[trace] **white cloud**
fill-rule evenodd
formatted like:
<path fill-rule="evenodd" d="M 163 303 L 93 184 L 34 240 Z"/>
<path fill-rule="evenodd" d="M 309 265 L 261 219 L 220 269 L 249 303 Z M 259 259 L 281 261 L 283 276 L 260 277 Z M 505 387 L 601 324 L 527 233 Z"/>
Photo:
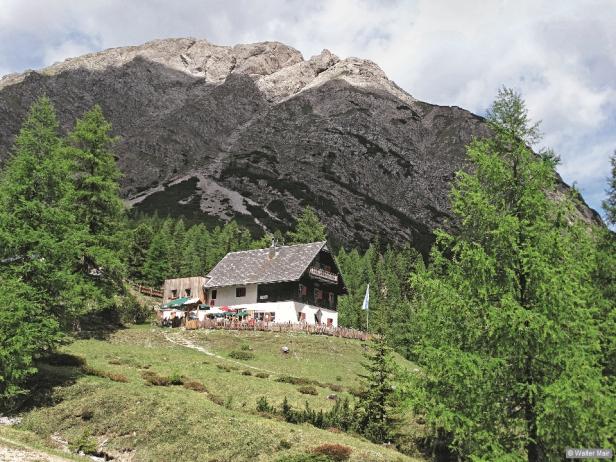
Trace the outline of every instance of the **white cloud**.
<path fill-rule="evenodd" d="M 543 121 L 545 143 L 555 147 L 564 160 L 560 170 L 567 181 L 577 181 L 592 206 L 599 207 L 609 155 L 616 146 L 610 125 L 616 118 L 616 20 L 616 10 L 612 0 L 563 1 L 509 0 L 487 2 L 476 0 L 322 0 L 313 2 L 264 0 L 204 1 L 91 0 L 83 2 L 68 0 L 4 0 L 0 13 L 0 71 L 11 72 L 44 65 L 89 51 L 141 43 L 155 38 L 193 36 L 224 44 L 269 40 L 278 40 L 298 48 L 307 57 L 327 48 L 339 55 L 369 58 L 378 63 L 391 78 L 417 98 L 438 104 L 457 105 L 482 114 L 502 84 L 519 89 L 525 97 L 532 117 Z"/>

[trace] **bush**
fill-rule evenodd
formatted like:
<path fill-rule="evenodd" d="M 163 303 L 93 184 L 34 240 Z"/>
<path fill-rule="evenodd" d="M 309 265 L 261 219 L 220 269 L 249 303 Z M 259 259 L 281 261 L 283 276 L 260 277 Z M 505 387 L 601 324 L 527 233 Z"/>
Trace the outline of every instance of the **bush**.
<path fill-rule="evenodd" d="M 197 381 L 191 380 L 187 380 L 189 381 L 184 381 L 182 385 L 187 389 L 202 393 L 207 393 L 207 390 L 205 386 L 201 383 Z"/>
<path fill-rule="evenodd" d="M 240 350 L 244 351 L 248 351 L 252 349 L 251 348 L 249 344 L 245 343 L 244 343 L 240 346 Z"/>
<path fill-rule="evenodd" d="M 182 385 L 183 383 L 183 379 L 181 375 L 179 373 L 175 372 L 169 377 L 169 380 L 172 385 Z"/>
<path fill-rule="evenodd" d="M 74 452 L 77 453 L 83 452 L 85 454 L 97 454 L 97 443 L 95 439 L 91 436 L 91 432 L 89 430 L 85 430 L 80 437 L 76 440 L 69 443 L 69 449 Z"/>
<path fill-rule="evenodd" d="M 242 370 L 242 375 L 247 376 L 252 376 L 252 372 L 249 370 L 244 370 L 243 372 Z"/>
<path fill-rule="evenodd" d="M 264 372 L 258 372 L 258 373 L 254 375 L 258 378 L 265 379 L 269 377 L 269 374 Z"/>
<path fill-rule="evenodd" d="M 140 374 L 144 380 L 150 384 L 156 386 L 167 386 L 171 385 L 171 380 L 167 377 L 159 375 L 153 371 L 144 371 Z"/>
<path fill-rule="evenodd" d="M 225 405 L 225 401 L 220 397 L 216 395 L 208 394 L 208 398 L 215 404 L 220 405 L 218 406 L 223 406 Z"/>
<path fill-rule="evenodd" d="M 298 391 L 303 394 L 312 395 L 318 395 L 318 391 L 317 390 L 314 386 L 308 385 L 306 386 L 302 386 L 298 388 Z"/>
<path fill-rule="evenodd" d="M 295 385 L 320 385 L 318 381 L 306 378 L 289 376 L 285 375 L 286 376 L 280 376 L 274 380 L 281 383 L 287 383 Z"/>
<path fill-rule="evenodd" d="M 340 444 L 326 443 L 314 448 L 312 452 L 315 454 L 323 455 L 334 461 L 340 462 L 345 461 L 349 459 L 353 448 Z"/>
<path fill-rule="evenodd" d="M 291 456 L 286 455 L 278 458 L 276 462 L 331 462 L 332 459 L 324 455 L 307 453 L 300 454 L 296 454 Z"/>
<path fill-rule="evenodd" d="M 128 379 L 125 375 L 96 369 L 86 364 L 81 367 L 82 372 L 87 375 L 100 377 L 103 378 L 107 378 L 113 381 L 118 382 L 127 383 Z"/>
<path fill-rule="evenodd" d="M 217 368 L 221 370 L 224 370 L 225 372 L 229 372 L 232 370 L 228 367 L 220 364 L 217 364 Z"/>
<path fill-rule="evenodd" d="M 292 446 L 292 445 L 289 441 L 285 440 L 281 440 L 278 445 L 278 449 L 281 450 L 286 450 L 291 448 Z"/>
<path fill-rule="evenodd" d="M 262 396 L 263 397 L 258 398 L 256 405 L 256 408 L 257 412 L 264 413 L 272 413 L 274 410 L 273 406 L 271 406 L 267 400 L 267 398 Z"/>
<path fill-rule="evenodd" d="M 342 392 L 344 389 L 344 387 L 338 384 L 333 384 L 329 383 L 331 384 L 327 384 L 327 387 L 336 392 Z"/>
<path fill-rule="evenodd" d="M 255 358 L 254 354 L 248 351 L 236 350 L 231 352 L 230 352 L 228 356 L 234 359 L 241 360 L 250 360 Z"/>

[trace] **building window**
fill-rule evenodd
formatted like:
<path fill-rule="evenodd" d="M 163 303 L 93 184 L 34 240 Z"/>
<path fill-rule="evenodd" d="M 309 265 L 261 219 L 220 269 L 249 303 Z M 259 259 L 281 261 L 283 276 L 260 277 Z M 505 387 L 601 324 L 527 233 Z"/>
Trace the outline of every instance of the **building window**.
<path fill-rule="evenodd" d="M 212 290 L 210 294 L 210 298 L 211 300 L 215 300 L 217 297 L 217 290 Z"/>
<path fill-rule="evenodd" d="M 314 295 L 315 301 L 318 301 L 322 300 L 323 296 L 323 292 L 321 289 L 315 288 L 314 291 Z"/>
<path fill-rule="evenodd" d="M 189 288 L 185 289 L 185 295 L 188 297 L 192 296 L 191 295 L 191 290 L 192 289 Z"/>
<path fill-rule="evenodd" d="M 236 297 L 238 298 L 247 296 L 246 295 L 246 287 L 237 287 L 236 290 Z"/>
<path fill-rule="evenodd" d="M 329 292 L 328 294 L 328 298 L 330 307 L 333 307 L 335 302 L 335 294 L 333 292 Z"/>
<path fill-rule="evenodd" d="M 171 292 L 171 296 L 173 299 L 178 298 L 177 291 L 176 289 L 172 289 Z"/>
<path fill-rule="evenodd" d="M 327 318 L 327 325 L 328 327 L 332 327 L 333 325 L 333 319 L 331 318 Z"/>
<path fill-rule="evenodd" d="M 307 295 L 308 290 L 307 286 L 303 285 L 304 284 L 299 284 L 298 291 L 298 293 L 300 300 L 303 300 Z"/>

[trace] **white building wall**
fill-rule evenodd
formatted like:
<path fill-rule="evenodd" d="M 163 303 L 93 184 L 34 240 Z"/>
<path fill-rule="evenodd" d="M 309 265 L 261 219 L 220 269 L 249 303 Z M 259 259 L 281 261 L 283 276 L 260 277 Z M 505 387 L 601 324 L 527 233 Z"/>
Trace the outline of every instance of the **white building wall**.
<path fill-rule="evenodd" d="M 305 313 L 305 322 L 312 325 L 316 324 L 315 315 L 321 310 L 321 324 L 327 324 L 327 318 L 332 319 L 332 327 L 338 327 L 338 315 L 337 311 L 325 308 L 316 307 L 312 305 L 289 301 L 258 303 L 255 302 L 251 303 L 239 303 L 235 304 L 229 303 L 225 305 L 235 309 L 244 309 L 249 311 L 269 313 L 275 313 L 275 323 L 298 323 L 299 313 Z M 204 317 L 206 312 L 202 312 Z"/>
<path fill-rule="evenodd" d="M 216 307 L 229 306 L 229 307 L 243 304 L 253 304 L 257 302 L 257 284 L 250 284 L 245 286 L 246 288 L 246 297 L 236 297 L 236 287 L 245 287 L 243 286 L 234 286 L 218 288 L 216 296 L 215 305 Z M 208 299 L 211 299 L 212 289 L 209 289 Z"/>

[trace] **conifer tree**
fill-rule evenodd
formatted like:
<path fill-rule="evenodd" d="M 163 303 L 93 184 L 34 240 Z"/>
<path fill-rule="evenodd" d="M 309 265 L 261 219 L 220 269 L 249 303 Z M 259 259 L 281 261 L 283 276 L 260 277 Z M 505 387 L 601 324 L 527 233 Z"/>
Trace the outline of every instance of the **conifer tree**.
<path fill-rule="evenodd" d="M 119 180 L 121 176 L 114 154 L 111 150 L 114 140 L 111 135 L 111 125 L 105 118 L 100 107 L 96 105 L 76 122 L 74 128 L 68 137 L 70 146 L 65 150 L 67 158 L 72 162 L 72 178 L 74 185 L 71 199 L 77 220 L 87 227 L 88 235 L 85 239 L 84 267 L 88 269 L 95 268 L 100 271 L 100 275 L 94 282 L 100 293 L 93 293 L 94 300 L 99 306 L 110 300 L 113 293 L 121 290 L 122 282 L 126 269 L 123 259 L 124 240 L 127 236 L 123 233 L 125 208 L 120 197 Z"/>
<path fill-rule="evenodd" d="M 610 159 L 611 170 L 610 173 L 610 177 L 608 180 L 608 187 L 607 191 L 608 197 L 603 201 L 602 205 L 604 209 L 608 223 L 616 226 L 616 152 L 615 150 Z"/>
<path fill-rule="evenodd" d="M 90 309 L 88 304 L 83 303 L 82 293 L 90 291 L 91 282 L 82 270 L 83 257 L 86 250 L 87 227 L 78 220 L 71 201 L 74 191 L 72 179 L 72 164 L 64 155 L 65 145 L 58 132 L 58 124 L 54 109 L 49 99 L 42 97 L 33 104 L 16 140 L 13 155 L 2 173 L 0 180 L 0 257 L 12 263 L 0 266 L 0 271 L 8 276 L 20 279 L 44 297 L 47 312 L 65 328 L 72 326 L 76 317 Z"/>
<path fill-rule="evenodd" d="M 415 311 L 410 327 L 416 340 L 413 350 L 422 369 L 416 401 L 417 410 L 424 413 L 428 426 L 460 457 L 481 460 L 561 460 L 565 447 L 607 447 L 614 428 L 614 414 L 605 411 L 614 408 L 614 398 L 602 376 L 599 330 L 595 316 L 599 303 L 591 278 L 595 251 L 588 228 L 580 223 L 570 200 L 556 194 L 555 156 L 548 151 L 535 155 L 529 148 L 539 137 L 537 126 L 530 123 L 522 98 L 514 91 L 502 89 L 488 116 L 492 137 L 473 141 L 467 149 L 472 173 L 459 172 L 452 191 L 452 207 L 460 227 L 456 237 L 439 231 L 431 256 L 432 264 L 428 271 L 412 274 Z"/>
<path fill-rule="evenodd" d="M 16 398 L 25 393 L 24 384 L 27 378 L 37 371 L 34 362 L 34 358 L 44 352 L 53 349 L 62 339 L 57 321 L 46 313 L 44 309 L 44 301 L 37 291 L 18 279 L 0 273 L 0 327 L 0 410 L 8 410 L 15 402 Z"/>
<path fill-rule="evenodd" d="M 145 282 L 144 267 L 147 257 L 148 251 L 154 236 L 154 231 L 151 225 L 147 222 L 141 222 L 131 233 L 131 242 L 130 249 L 128 253 L 128 260 L 129 276 L 133 281 L 141 283 Z"/>
<path fill-rule="evenodd" d="M 295 244 L 315 242 L 322 241 L 327 239 L 326 232 L 326 227 L 321 222 L 315 210 L 311 207 L 306 207 L 298 219 L 294 230 L 287 233 L 289 242 Z"/>
<path fill-rule="evenodd" d="M 172 219 L 166 219 L 163 224 L 152 240 L 144 265 L 143 271 L 145 282 L 155 287 L 161 286 L 164 282 L 164 280 L 172 276 L 172 269 L 170 263 L 170 258 L 173 241 L 172 230 L 174 225 Z"/>
<path fill-rule="evenodd" d="M 397 425 L 396 414 L 397 403 L 394 384 L 396 369 L 391 350 L 381 330 L 372 340 L 368 351 L 365 355 L 365 360 L 363 364 L 366 374 L 360 376 L 363 380 L 363 392 L 356 407 L 356 430 L 372 441 L 378 443 L 389 442 L 394 433 Z"/>

